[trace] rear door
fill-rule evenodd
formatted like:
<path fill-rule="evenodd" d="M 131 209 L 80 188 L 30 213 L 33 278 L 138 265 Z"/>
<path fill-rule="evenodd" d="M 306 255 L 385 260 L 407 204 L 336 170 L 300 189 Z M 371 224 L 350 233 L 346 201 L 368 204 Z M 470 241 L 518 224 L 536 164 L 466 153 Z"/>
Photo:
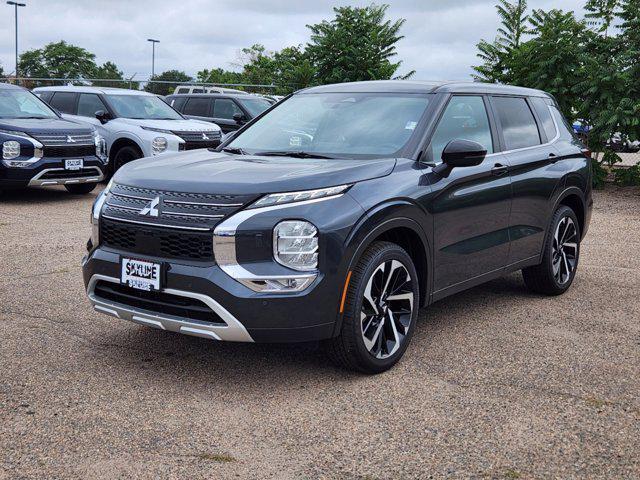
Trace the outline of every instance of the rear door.
<path fill-rule="evenodd" d="M 199 95 L 190 97 L 186 101 L 181 112 L 188 118 L 212 122 L 212 118 L 213 98 Z"/>
<path fill-rule="evenodd" d="M 50 100 L 49 103 L 53 108 L 57 109 L 60 113 L 68 115 L 75 115 L 77 110 L 78 93 L 72 92 L 60 92 L 58 91 L 53 93 L 53 95 Z"/>
<path fill-rule="evenodd" d="M 558 152 L 554 144 L 557 134 L 554 121 L 542 98 L 543 105 L 536 109 L 538 100 L 530 97 L 508 96 L 492 96 L 491 100 L 496 116 L 501 143 L 509 164 L 513 196 L 509 227 L 511 242 L 511 249 L 509 255 L 509 264 L 515 264 L 532 259 L 540 254 L 549 218 L 549 204 L 554 192 L 559 188 L 563 172 L 562 164 L 558 164 Z"/>
<path fill-rule="evenodd" d="M 494 153 L 498 148 L 496 130 L 491 127 L 488 100 L 484 95 L 454 95 L 450 99 L 434 132 L 430 146 L 433 161 L 439 163 L 445 145 L 456 138 L 478 142 L 486 148 L 488 154 L 480 165 L 453 169 L 445 176 L 434 174 L 430 180 L 433 194 L 428 208 L 433 213 L 434 225 L 434 296 L 445 295 L 483 281 L 487 276 L 500 274 L 508 259 L 509 245 L 508 229 L 511 200 L 511 190 L 507 163 L 502 153 Z"/>

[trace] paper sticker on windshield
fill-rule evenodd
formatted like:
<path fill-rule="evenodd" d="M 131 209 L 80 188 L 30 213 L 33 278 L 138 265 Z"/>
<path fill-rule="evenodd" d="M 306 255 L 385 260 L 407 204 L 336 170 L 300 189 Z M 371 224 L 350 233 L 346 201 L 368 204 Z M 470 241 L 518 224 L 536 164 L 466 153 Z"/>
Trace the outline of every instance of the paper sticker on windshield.
<path fill-rule="evenodd" d="M 413 130 L 416 128 L 417 124 L 417 122 L 413 121 L 408 121 L 406 124 L 405 129 L 409 130 Z"/>
<path fill-rule="evenodd" d="M 298 147 L 302 145 L 302 141 L 301 137 L 297 136 L 293 136 L 291 137 L 290 138 L 290 146 L 293 146 Z"/>

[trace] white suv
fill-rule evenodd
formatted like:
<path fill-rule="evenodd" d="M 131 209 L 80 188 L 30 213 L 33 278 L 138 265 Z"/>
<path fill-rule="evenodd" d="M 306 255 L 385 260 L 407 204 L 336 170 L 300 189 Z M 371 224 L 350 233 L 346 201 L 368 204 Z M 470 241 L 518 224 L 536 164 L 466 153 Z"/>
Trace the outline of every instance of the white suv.
<path fill-rule="evenodd" d="M 113 172 L 126 163 L 135 159 L 154 156 L 167 152 L 217 147 L 221 140 L 221 129 L 215 124 L 198 120 L 186 119 L 156 95 L 146 92 L 115 88 L 65 86 L 61 87 L 36 87 L 33 92 L 60 112 L 63 117 L 92 125 L 106 141 L 108 153 Z"/>

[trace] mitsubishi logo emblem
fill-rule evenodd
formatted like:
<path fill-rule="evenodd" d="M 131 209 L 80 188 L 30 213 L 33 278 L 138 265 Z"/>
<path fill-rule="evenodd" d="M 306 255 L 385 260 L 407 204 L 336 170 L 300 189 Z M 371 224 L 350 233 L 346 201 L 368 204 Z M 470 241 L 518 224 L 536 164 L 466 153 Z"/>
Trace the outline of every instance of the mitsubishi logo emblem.
<path fill-rule="evenodd" d="M 140 210 L 139 215 L 145 216 L 158 217 L 159 215 L 158 204 L 159 206 L 160 198 L 156 197 L 151 200 L 147 206 Z"/>
<path fill-rule="evenodd" d="M 207 140 L 211 139 L 206 135 L 207 134 L 203 132 L 202 135 L 202 140 Z"/>
<path fill-rule="evenodd" d="M 66 140 L 67 143 L 75 143 L 75 140 L 69 135 L 67 135 Z"/>

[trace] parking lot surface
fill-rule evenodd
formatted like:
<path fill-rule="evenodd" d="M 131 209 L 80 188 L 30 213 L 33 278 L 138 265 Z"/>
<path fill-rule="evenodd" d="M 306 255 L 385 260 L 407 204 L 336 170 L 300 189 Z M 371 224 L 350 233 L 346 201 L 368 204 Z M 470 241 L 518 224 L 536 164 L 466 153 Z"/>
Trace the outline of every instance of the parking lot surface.
<path fill-rule="evenodd" d="M 155 330 L 94 313 L 84 296 L 79 264 L 89 232 L 89 207 L 94 196 L 74 197 L 59 189 L 6 194 L 0 202 L 0 479 L 33 478 L 370 478 L 639 478 L 640 468 L 640 189 L 611 189 L 595 193 L 595 211 L 574 284 L 566 295 L 550 299 L 528 293 L 518 273 L 444 300 L 422 311 L 413 341 L 403 360 L 392 370 L 379 376 L 364 376 L 340 370 L 328 363 L 317 345 L 224 344 Z"/>

